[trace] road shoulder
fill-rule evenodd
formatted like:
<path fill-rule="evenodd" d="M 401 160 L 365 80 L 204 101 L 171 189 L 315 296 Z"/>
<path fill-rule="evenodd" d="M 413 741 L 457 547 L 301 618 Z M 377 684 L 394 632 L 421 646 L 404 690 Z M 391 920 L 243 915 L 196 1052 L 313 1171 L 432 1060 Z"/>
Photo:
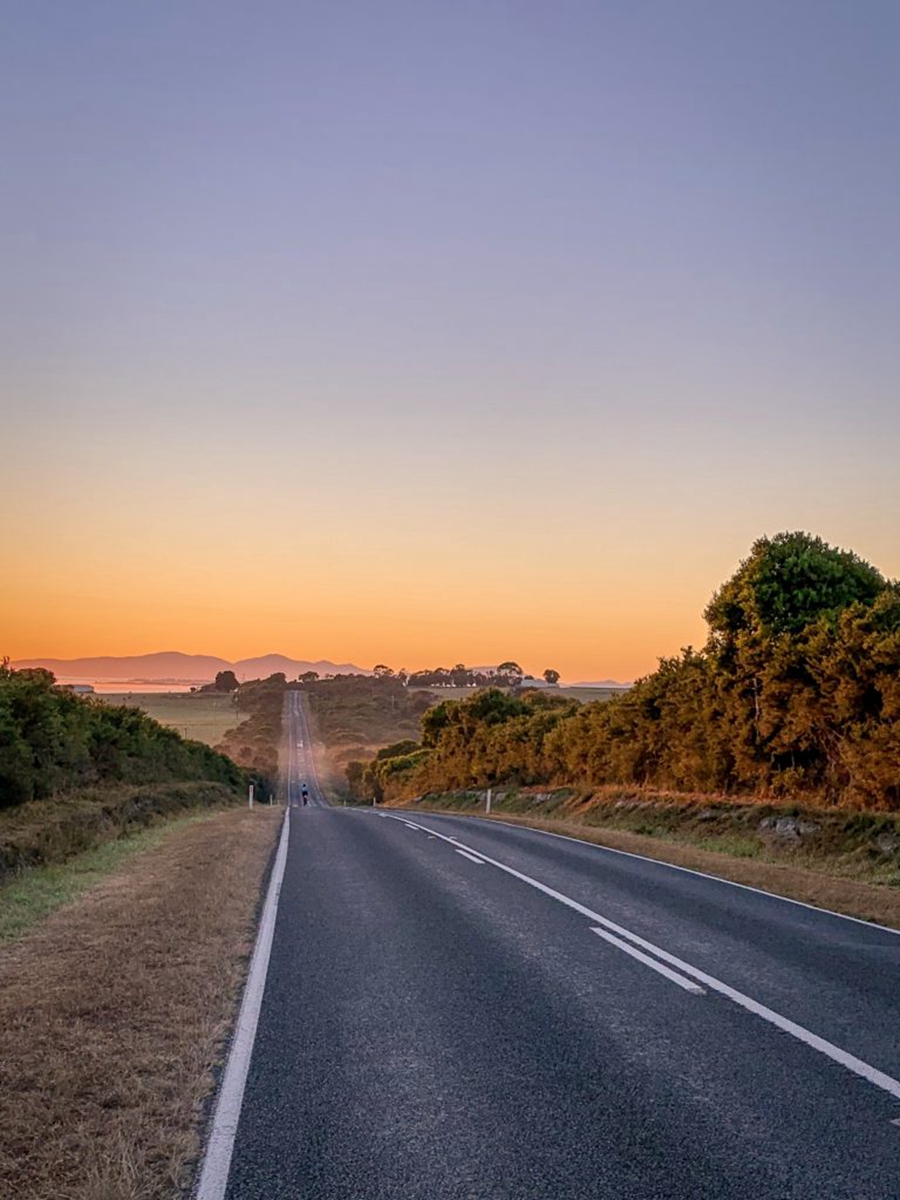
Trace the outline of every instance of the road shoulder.
<path fill-rule="evenodd" d="M 139 854 L 82 897 L 51 915 L 39 928 L 0 951 L 0 1194 L 26 1195 L 32 1200 L 77 1196 L 86 1200 L 163 1200 L 187 1185 L 199 1148 L 199 1125 L 233 1020 L 253 941 L 262 884 L 280 827 L 281 809 L 223 812 L 176 829 L 155 848 Z"/>

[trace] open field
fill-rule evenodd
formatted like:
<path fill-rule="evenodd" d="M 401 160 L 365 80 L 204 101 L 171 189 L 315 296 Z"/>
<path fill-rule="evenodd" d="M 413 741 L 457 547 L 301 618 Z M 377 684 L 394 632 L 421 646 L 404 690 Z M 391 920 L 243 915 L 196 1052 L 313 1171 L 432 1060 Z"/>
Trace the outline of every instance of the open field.
<path fill-rule="evenodd" d="M 203 742 L 211 746 L 217 745 L 227 733 L 238 725 L 242 718 L 236 711 L 233 694 L 211 693 L 166 693 L 121 692 L 97 694 L 97 700 L 114 705 L 123 704 L 138 708 L 160 723 L 176 729 L 182 736 Z"/>
<path fill-rule="evenodd" d="M 628 688 L 567 687 L 563 686 L 548 694 L 558 695 L 584 703 L 599 701 L 607 701 L 626 692 Z"/>
<path fill-rule="evenodd" d="M 172 1200 L 188 1184 L 199 1145 L 199 1129 L 245 973 L 263 879 L 279 829 L 281 808 L 237 809 L 152 830 L 154 848 L 135 854 L 83 895 L 49 916 L 37 929 L 0 950 L 0 1195 L 34 1200 Z"/>

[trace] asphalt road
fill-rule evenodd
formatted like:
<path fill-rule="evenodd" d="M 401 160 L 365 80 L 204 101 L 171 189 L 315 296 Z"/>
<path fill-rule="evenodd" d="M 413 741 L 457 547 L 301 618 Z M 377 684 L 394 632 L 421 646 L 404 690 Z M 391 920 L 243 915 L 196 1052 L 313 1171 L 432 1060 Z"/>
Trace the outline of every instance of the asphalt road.
<path fill-rule="evenodd" d="M 287 858 L 267 979 L 226 1191 L 229 1200 L 471 1200 L 543 1198 L 788 1200 L 896 1200 L 900 1193 L 899 935 L 663 865 L 532 831 L 463 818 L 309 806 L 292 810 Z"/>
<path fill-rule="evenodd" d="M 302 787 L 306 785 L 308 793 L 308 807 L 322 808 L 328 806 L 319 783 L 311 740 L 305 699 L 300 691 L 287 691 L 285 695 L 284 723 L 285 739 L 284 759 L 287 801 L 290 807 L 302 807 Z"/>

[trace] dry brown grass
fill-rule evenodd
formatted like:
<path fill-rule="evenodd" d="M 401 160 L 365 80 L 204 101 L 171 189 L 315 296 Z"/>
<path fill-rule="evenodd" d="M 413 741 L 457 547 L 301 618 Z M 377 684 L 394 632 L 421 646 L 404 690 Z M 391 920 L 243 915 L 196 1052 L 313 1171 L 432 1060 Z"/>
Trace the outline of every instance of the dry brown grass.
<path fill-rule="evenodd" d="M 575 821 L 534 818 L 505 813 L 496 813 L 480 819 L 502 821 L 547 831 L 688 868 L 841 913 L 900 929 L 900 889 L 832 876 L 825 870 L 813 870 L 794 865 L 749 859 L 625 831 L 587 826 Z M 459 814 L 458 809 L 425 803 L 416 806 L 417 811 L 428 810 Z"/>
<path fill-rule="evenodd" d="M 36 932 L 0 951 L 0 1197 L 6 1200 L 168 1200 L 186 1185 L 198 1148 L 198 1127 L 234 1013 L 250 950 L 262 880 L 277 834 L 281 809 L 229 811 L 175 830 L 158 848 L 140 855 L 77 902 L 51 916 Z"/>

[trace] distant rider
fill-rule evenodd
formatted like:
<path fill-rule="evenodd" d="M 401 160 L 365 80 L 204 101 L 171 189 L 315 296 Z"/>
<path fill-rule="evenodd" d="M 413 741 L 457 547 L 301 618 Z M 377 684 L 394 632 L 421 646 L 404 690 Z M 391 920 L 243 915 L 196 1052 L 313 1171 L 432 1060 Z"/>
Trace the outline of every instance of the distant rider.
<path fill-rule="evenodd" d="M 309 803 L 309 793 L 307 785 L 303 784 L 301 789 L 301 793 L 302 805 L 305 806 Z"/>

